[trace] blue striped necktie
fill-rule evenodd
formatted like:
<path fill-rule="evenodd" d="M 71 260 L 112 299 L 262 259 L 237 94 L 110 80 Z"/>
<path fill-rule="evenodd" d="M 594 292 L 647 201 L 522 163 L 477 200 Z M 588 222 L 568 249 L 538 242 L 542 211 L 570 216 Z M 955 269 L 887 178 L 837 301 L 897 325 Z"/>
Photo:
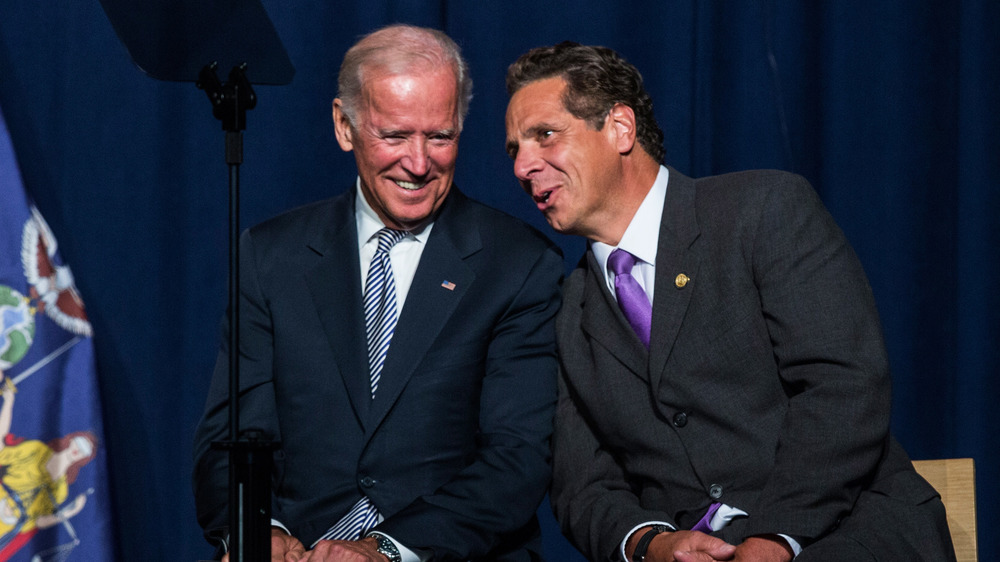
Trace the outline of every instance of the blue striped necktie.
<path fill-rule="evenodd" d="M 390 249 L 406 235 L 405 231 L 384 228 L 378 232 L 378 246 L 367 273 L 363 299 L 366 322 L 371 389 L 371 395 L 374 399 L 387 353 L 398 315 L 394 281 L 389 254 Z M 367 496 L 362 496 L 346 515 L 321 537 L 320 540 L 355 540 L 378 522 L 378 511 Z"/>
<path fill-rule="evenodd" d="M 402 238 L 406 235 L 405 231 L 384 228 L 378 232 L 378 247 L 369 267 L 364 294 L 364 300 L 372 398 L 375 396 L 385 359 L 396 323 L 397 311 L 394 279 L 389 256 L 390 249 Z"/>

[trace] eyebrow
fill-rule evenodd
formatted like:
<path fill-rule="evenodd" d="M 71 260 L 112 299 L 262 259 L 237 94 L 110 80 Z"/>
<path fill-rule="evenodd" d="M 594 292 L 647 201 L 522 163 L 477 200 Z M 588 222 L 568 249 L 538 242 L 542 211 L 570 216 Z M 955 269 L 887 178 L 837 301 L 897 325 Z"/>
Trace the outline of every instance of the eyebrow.
<path fill-rule="evenodd" d="M 535 138 L 539 136 L 539 134 L 545 131 L 558 131 L 561 129 L 553 124 L 543 122 L 530 127 L 520 136 L 527 138 Z M 514 140 L 508 140 L 506 144 L 506 148 L 509 155 L 513 155 L 516 151 L 519 145 L 518 141 Z"/>
<path fill-rule="evenodd" d="M 519 144 L 516 140 L 508 140 L 506 143 L 505 148 L 508 155 L 512 157 L 516 154 Z"/>
<path fill-rule="evenodd" d="M 381 136 L 406 136 L 414 134 L 425 134 L 425 136 L 443 136 L 451 138 L 455 137 L 457 134 L 457 129 L 453 128 L 434 130 L 424 133 L 424 132 L 406 128 L 402 129 L 384 128 L 386 129 L 379 129 L 377 133 Z"/>

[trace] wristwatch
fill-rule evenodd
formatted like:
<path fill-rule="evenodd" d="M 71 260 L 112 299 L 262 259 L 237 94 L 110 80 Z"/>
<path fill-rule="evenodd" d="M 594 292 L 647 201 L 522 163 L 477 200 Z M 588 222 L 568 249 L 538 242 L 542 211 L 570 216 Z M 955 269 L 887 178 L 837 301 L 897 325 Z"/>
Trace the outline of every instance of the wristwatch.
<path fill-rule="evenodd" d="M 390 562 L 401 562 L 402 558 L 398 549 L 394 543 L 387 536 L 377 532 L 373 532 L 368 534 L 368 535 L 376 540 L 377 550 L 380 553 L 386 556 Z"/>
<path fill-rule="evenodd" d="M 650 543 L 657 534 L 669 531 L 670 529 L 666 525 L 655 524 L 641 537 L 633 553 L 632 560 L 634 562 L 644 562 L 645 557 Z"/>

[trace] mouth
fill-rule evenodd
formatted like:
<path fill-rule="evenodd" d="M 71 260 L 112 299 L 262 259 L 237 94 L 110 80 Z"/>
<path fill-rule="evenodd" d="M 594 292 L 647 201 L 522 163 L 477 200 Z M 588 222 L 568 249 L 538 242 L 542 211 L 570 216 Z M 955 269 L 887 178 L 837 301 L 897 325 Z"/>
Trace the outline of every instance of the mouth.
<path fill-rule="evenodd" d="M 398 186 L 408 191 L 415 191 L 420 189 L 424 187 L 428 182 L 412 182 L 400 180 L 394 180 L 394 183 Z"/>
<path fill-rule="evenodd" d="M 545 213 L 555 202 L 553 195 L 558 189 L 558 187 L 539 189 L 537 192 L 532 192 L 532 198 L 539 210 Z"/>

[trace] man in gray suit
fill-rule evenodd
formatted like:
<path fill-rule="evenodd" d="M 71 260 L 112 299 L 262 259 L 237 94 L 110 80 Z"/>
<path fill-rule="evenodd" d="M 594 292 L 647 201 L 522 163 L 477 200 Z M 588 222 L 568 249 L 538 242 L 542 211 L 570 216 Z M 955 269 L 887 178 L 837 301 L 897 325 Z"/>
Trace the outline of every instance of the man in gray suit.
<path fill-rule="evenodd" d="M 526 52 L 508 70 L 507 146 L 518 178 L 553 228 L 590 239 L 583 263 L 567 281 L 556 330 L 562 373 L 554 439 L 554 481 L 551 493 L 556 516 L 571 541 L 592 560 L 852 560 L 954 560 L 943 507 L 935 491 L 915 473 L 904 451 L 889 434 L 890 382 L 886 353 L 871 291 L 856 255 L 805 179 L 780 171 L 752 171 L 694 180 L 663 164 L 662 136 L 638 71 L 610 49 L 565 43 Z"/>

